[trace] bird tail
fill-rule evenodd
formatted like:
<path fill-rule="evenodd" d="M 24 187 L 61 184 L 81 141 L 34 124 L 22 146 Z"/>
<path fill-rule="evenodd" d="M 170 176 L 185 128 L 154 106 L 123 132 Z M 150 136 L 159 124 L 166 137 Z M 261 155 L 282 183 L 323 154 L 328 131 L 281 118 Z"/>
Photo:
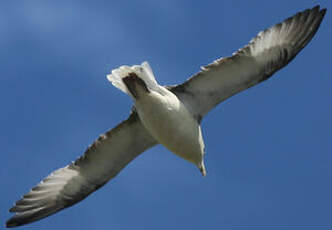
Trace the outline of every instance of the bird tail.
<path fill-rule="evenodd" d="M 153 90 L 158 87 L 158 84 L 155 79 L 154 75 L 150 66 L 148 62 L 144 61 L 141 65 L 137 65 L 129 66 L 124 65 L 118 68 L 111 71 L 111 74 L 107 75 L 107 79 L 112 83 L 112 85 L 116 87 L 125 93 L 129 95 L 132 95 L 123 81 L 123 78 L 128 77 L 131 73 L 135 73 L 138 77 L 142 79 L 148 88 Z"/>

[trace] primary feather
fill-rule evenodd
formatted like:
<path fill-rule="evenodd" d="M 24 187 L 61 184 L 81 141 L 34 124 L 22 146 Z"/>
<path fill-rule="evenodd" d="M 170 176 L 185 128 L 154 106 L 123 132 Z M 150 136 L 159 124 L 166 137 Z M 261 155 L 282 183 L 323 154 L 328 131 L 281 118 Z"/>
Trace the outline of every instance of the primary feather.
<path fill-rule="evenodd" d="M 326 8 L 321 10 L 317 6 L 299 13 L 274 26 L 259 33 L 256 37 L 252 39 L 248 45 L 234 53 L 232 56 L 219 59 L 205 67 L 198 73 L 193 76 L 185 82 L 173 88 L 172 91 L 174 92 L 191 107 L 196 116 L 202 117 L 217 105 L 231 96 L 270 78 L 274 73 L 289 63 L 308 43 L 316 33 L 326 12 Z"/>
<path fill-rule="evenodd" d="M 119 124 L 118 126 L 102 135 L 87 149 L 84 155 L 66 167 L 57 170 L 52 173 L 36 186 L 12 207 L 9 211 L 16 213 L 13 217 L 7 221 L 7 227 L 15 227 L 35 221 L 50 215 L 74 204 L 80 201 L 93 192 L 104 185 L 108 181 L 119 173 L 126 165 L 140 154 L 157 143 L 145 129 L 139 119 L 136 112 L 133 112 L 128 119 Z"/>

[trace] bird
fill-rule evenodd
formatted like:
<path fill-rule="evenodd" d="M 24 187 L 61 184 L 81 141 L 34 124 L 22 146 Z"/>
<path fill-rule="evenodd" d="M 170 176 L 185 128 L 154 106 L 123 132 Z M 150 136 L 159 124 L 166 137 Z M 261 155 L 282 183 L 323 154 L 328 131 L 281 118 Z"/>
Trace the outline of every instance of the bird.
<path fill-rule="evenodd" d="M 134 103 L 128 118 L 120 123 L 114 128 L 103 134 L 88 147 L 82 156 L 68 165 L 53 172 L 17 201 L 9 211 L 15 214 L 6 223 L 6 228 L 15 227 L 27 224 L 42 219 L 79 202 L 114 178 L 126 165 L 146 150 L 158 144 L 165 146 L 169 151 L 190 162 L 197 167 L 202 175 L 206 177 L 206 170 L 204 162 L 205 149 L 201 128 L 201 121 L 207 113 L 219 104 L 234 95 L 268 79 L 276 72 L 287 65 L 311 40 L 318 30 L 326 12 L 326 8 L 322 8 L 318 5 L 312 8 L 299 12 L 280 23 L 262 31 L 245 46 L 229 56 L 218 59 L 206 66 L 183 83 L 178 85 L 164 86 L 159 85 L 148 62 L 144 62 L 140 65 L 122 66 L 111 71 L 107 78 L 115 87 L 129 95 Z"/>

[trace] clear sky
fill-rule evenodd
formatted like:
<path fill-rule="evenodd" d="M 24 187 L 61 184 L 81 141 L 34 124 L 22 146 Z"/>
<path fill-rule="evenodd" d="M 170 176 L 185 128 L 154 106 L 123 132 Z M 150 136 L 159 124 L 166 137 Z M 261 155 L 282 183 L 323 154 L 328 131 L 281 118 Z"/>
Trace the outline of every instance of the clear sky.
<path fill-rule="evenodd" d="M 260 31 L 296 13 L 320 3 L 312 0 L 296 0 L 182 1 L 178 0 L 160 1 L 153 0 L 125 1 L 112 1 L 33 0 L 29 1 L 0 1 L 0 87 L 1 161 L 0 176 L 2 180 L 0 206 L 0 223 L 2 227 L 10 216 L 7 211 L 17 199 L 52 171 L 66 165 L 77 158 L 98 135 L 108 130 L 127 117 L 132 103 L 129 97 L 112 86 L 106 79 L 106 74 L 112 69 L 124 64 L 138 64 L 146 60 L 150 63 L 160 84 L 174 84 L 181 83 L 205 65 L 222 56 L 227 56 L 244 45 Z M 233 229 L 273 230 L 278 229 L 332 229 L 331 209 L 332 205 L 332 136 L 331 15 L 332 1 L 320 1 L 321 5 L 328 8 L 328 12 L 316 36 L 292 63 L 266 82 L 233 97 L 209 113 L 202 123 L 207 153 L 206 157 L 207 177 L 203 178 L 195 167 L 160 146 L 150 149 L 130 164 L 113 180 L 79 204 L 41 221 L 22 227 L 27 230 L 80 229 Z"/>

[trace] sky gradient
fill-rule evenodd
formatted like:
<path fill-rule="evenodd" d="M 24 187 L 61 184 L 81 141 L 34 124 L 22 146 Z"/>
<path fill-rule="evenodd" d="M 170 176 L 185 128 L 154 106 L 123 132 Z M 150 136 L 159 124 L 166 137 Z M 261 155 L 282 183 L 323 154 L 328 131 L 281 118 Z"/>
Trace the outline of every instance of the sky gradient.
<path fill-rule="evenodd" d="M 159 83 L 165 85 L 181 83 L 205 65 L 222 56 L 228 56 L 248 43 L 258 32 L 275 24 L 300 11 L 314 6 L 320 2 L 308 0 L 290 0 L 268 1 L 261 0 L 217 1 L 153 1 L 65 1 L 32 1 L 1 1 L 0 6 L 0 97 L 2 111 L 0 115 L 2 156 L 0 202 L 0 229 L 11 215 L 8 211 L 12 204 L 52 171 L 66 165 L 80 156 L 97 137 L 127 117 L 132 103 L 129 97 L 111 85 L 106 78 L 106 74 L 121 65 L 139 64 L 145 60 L 149 62 Z M 305 49 L 285 68 L 278 72 L 269 80 L 229 99 L 210 112 L 201 123 L 206 147 L 206 159 L 207 177 L 203 178 L 195 167 L 174 155 L 160 145 L 150 149 L 131 163 L 113 180 L 82 202 L 48 218 L 21 228 L 37 230 L 70 229 L 192 229 L 272 230 L 277 229 L 332 229 L 331 211 L 332 203 L 332 122 L 331 34 L 332 29 L 330 12 L 332 5 L 331 1 L 322 1 L 321 6 L 329 9 L 317 34 Z"/>

